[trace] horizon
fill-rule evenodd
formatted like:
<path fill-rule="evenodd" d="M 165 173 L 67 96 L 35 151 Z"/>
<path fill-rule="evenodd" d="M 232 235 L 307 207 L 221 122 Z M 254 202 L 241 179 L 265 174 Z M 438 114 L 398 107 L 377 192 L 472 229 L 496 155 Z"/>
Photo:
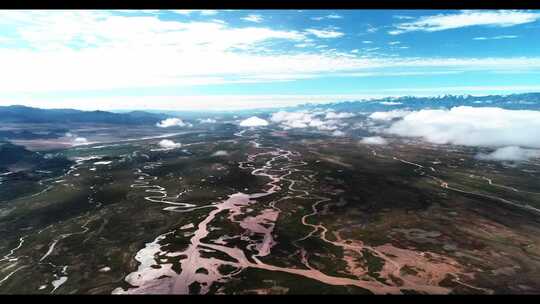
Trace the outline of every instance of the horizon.
<path fill-rule="evenodd" d="M 484 95 L 521 93 L 540 90 L 537 79 L 540 66 L 540 46 L 528 43 L 540 34 L 540 10 L 227 10 L 83 10 L 63 11 L 5 10 L 0 13 L 0 64 L 4 67 L 0 73 L 0 105 L 19 104 L 44 108 L 64 108 L 106 110 L 146 109 L 227 110 L 289 106 L 305 103 L 334 102 L 344 99 L 363 99 L 367 97 L 477 94 Z"/>
<path fill-rule="evenodd" d="M 302 102 L 289 105 L 282 105 L 258 107 L 231 108 L 225 109 L 206 108 L 190 109 L 182 109 L 176 108 L 164 109 L 147 107 L 149 108 L 102 109 L 94 109 L 71 107 L 42 107 L 38 105 L 10 104 L 0 105 L 0 107 L 25 107 L 48 110 L 76 110 L 92 112 L 93 111 L 100 111 L 116 113 L 123 113 L 139 111 L 155 113 L 178 112 L 183 112 L 200 113 L 201 111 L 216 112 L 228 112 L 256 110 L 272 110 L 284 108 L 291 108 L 312 105 L 320 105 L 322 106 L 336 104 L 351 102 L 369 102 L 387 99 L 392 100 L 398 100 L 402 98 L 427 98 L 436 99 L 448 97 L 473 97 L 504 96 L 508 96 L 528 94 L 540 94 L 540 91 L 531 91 L 526 92 L 503 94 L 451 94 L 427 95 L 376 96 L 368 98 L 354 99 L 336 99 L 331 101 L 311 102 Z"/>

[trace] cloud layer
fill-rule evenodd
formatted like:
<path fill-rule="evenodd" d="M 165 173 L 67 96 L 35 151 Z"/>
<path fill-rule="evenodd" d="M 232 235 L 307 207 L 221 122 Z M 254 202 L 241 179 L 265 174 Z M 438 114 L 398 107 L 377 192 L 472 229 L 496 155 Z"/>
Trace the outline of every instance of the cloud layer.
<path fill-rule="evenodd" d="M 394 122 L 382 132 L 403 136 L 414 137 L 420 137 L 430 142 L 438 144 L 453 144 L 471 146 L 480 146 L 495 147 L 514 146 L 534 148 L 540 148 L 540 111 L 524 110 L 508 110 L 499 108 L 459 106 L 448 110 L 422 110 L 407 113 L 403 111 L 379 112 L 373 113 L 370 117 L 376 119 L 388 120 L 392 118 L 403 117 L 399 120 Z"/>
<path fill-rule="evenodd" d="M 508 27 L 533 22 L 540 19 L 540 13 L 525 11 L 513 11 L 509 10 L 489 11 L 472 11 L 466 10 L 456 14 L 440 14 L 432 16 L 424 16 L 412 22 L 405 22 L 400 24 L 394 25 L 395 29 L 387 32 L 392 35 L 396 35 L 416 31 L 434 32 L 439 31 L 480 25 L 498 27 Z"/>
<path fill-rule="evenodd" d="M 242 87 L 242 93 L 261 96 L 273 92 L 251 83 L 276 83 L 293 88 L 297 84 L 281 83 L 327 77 L 330 83 L 311 87 L 307 94 L 316 94 L 326 91 L 325 86 L 336 92 L 330 82 L 342 77 L 367 77 L 366 82 L 357 88 L 370 94 L 388 89 L 404 94 L 411 87 L 404 82 L 408 75 L 446 75 L 469 72 L 492 73 L 526 73 L 540 69 L 538 52 L 505 49 L 498 52 L 469 52 L 466 44 L 459 48 L 468 52 L 415 54 L 412 50 L 423 45 L 404 39 L 398 44 L 382 31 L 393 26 L 376 23 L 376 27 L 358 18 L 351 23 L 356 12 L 314 14 L 315 23 L 301 13 L 289 22 L 272 12 L 234 12 L 203 10 L 177 10 L 111 11 L 73 10 L 33 11 L 4 10 L 0 12 L 0 66 L 0 104 L 24 103 L 46 107 L 74 107 L 88 109 L 168 108 L 175 110 L 187 107 L 211 108 L 237 102 L 236 98 L 226 98 L 215 92 L 230 92 L 229 87 Z M 504 27 L 538 20 L 538 11 L 462 11 L 432 16 L 397 18 L 394 30 L 400 32 L 425 32 L 476 25 Z M 480 39 L 507 39 L 520 34 L 515 43 L 521 43 L 530 36 L 527 32 L 477 33 Z M 366 85 L 371 81 L 378 82 L 380 77 L 399 77 L 394 88 Z M 447 87 L 443 93 L 474 90 L 474 86 L 489 85 L 490 81 L 481 79 L 469 88 Z M 518 85 L 525 85 L 531 81 L 515 80 L 500 90 L 515 91 Z M 411 52 L 396 52 L 397 46 L 389 49 L 388 45 L 410 45 Z M 438 94 L 440 88 L 428 87 L 419 90 L 429 90 Z M 190 96 L 179 93 L 200 92 L 201 96 Z M 483 43 L 470 41 L 475 36 L 467 36 L 467 42 L 476 45 Z M 239 101 L 245 107 L 258 101 Z M 276 102 L 265 100 L 263 106 L 273 106 Z M 370 33 L 374 35 L 361 38 L 357 35 Z M 216 86 L 209 92 L 207 86 Z M 249 98 L 240 94 L 238 98 Z"/>
<path fill-rule="evenodd" d="M 13 47 L 0 47 L 0 93 L 28 93 L 139 88 L 156 88 L 170 86 L 187 86 L 265 82 L 279 82 L 318 77 L 323 77 L 345 72 L 356 72 L 368 70 L 375 76 L 385 72 L 379 69 L 393 68 L 414 69 L 435 67 L 456 68 L 472 70 L 517 69 L 532 69 L 540 67 L 540 58 L 419 58 L 363 57 L 357 54 L 329 48 L 325 50 L 313 48 L 285 51 L 276 46 L 286 43 L 305 45 L 314 44 L 321 46 L 322 40 L 343 38 L 344 34 L 333 27 L 317 29 L 313 28 L 292 30 L 253 22 L 256 18 L 249 18 L 252 22 L 232 25 L 212 19 L 201 21 L 160 18 L 158 13 L 133 12 L 128 15 L 122 15 L 117 11 L 6 11 L 0 12 L 0 25 L 15 28 L 12 39 L 16 42 Z M 476 18 L 479 13 L 483 19 L 494 19 L 504 25 L 522 23 L 537 18 L 538 14 L 529 12 L 463 12 L 459 14 L 460 18 Z M 423 28 L 441 28 L 447 21 L 432 21 L 448 17 L 444 15 L 421 21 L 429 25 L 398 25 L 402 31 L 419 30 Z M 215 14 L 215 11 L 199 11 L 181 10 L 176 13 L 186 16 Z"/>
<path fill-rule="evenodd" d="M 306 32 L 316 36 L 316 37 L 321 38 L 327 39 L 330 38 L 338 38 L 344 36 L 344 33 L 336 31 L 332 29 L 323 30 L 313 29 L 307 29 Z"/>
<path fill-rule="evenodd" d="M 506 161 L 525 161 L 532 158 L 540 158 L 540 150 L 532 149 L 527 149 L 521 148 L 517 146 L 509 146 L 507 147 L 499 148 L 492 152 L 487 154 L 484 153 L 480 153 L 476 155 L 477 158 L 483 160 Z"/>
<path fill-rule="evenodd" d="M 391 110 L 393 111 L 381 112 L 375 112 L 369 115 L 369 119 L 370 118 L 374 120 L 385 121 L 391 121 L 391 120 L 403 117 L 409 114 L 410 112 L 411 111 L 401 110 Z"/>

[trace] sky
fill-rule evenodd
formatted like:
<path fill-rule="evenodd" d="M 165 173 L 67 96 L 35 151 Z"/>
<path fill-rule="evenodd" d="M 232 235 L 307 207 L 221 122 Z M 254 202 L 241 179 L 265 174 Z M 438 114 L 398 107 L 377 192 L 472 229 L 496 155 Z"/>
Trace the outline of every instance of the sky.
<path fill-rule="evenodd" d="M 486 95 L 540 91 L 540 10 L 113 10 L 23 11 L 1 10 L 0 15 L 0 105 L 19 104 L 44 108 L 74 108 L 88 110 L 218 110 L 284 106 L 313 102 L 330 102 L 377 97 L 410 95 L 433 96 L 448 94 Z"/>

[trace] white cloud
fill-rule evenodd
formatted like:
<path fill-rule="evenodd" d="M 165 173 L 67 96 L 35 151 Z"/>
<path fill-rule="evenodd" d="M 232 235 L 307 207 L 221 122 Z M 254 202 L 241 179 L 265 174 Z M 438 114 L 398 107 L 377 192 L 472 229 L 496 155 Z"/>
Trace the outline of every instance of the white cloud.
<path fill-rule="evenodd" d="M 210 118 L 206 118 L 208 119 L 201 119 L 197 120 L 200 122 L 198 123 L 205 124 L 213 124 L 217 122 L 217 120 Z"/>
<path fill-rule="evenodd" d="M 344 36 L 344 33 L 340 32 L 331 29 L 325 30 L 309 29 L 305 29 L 306 32 L 316 36 L 316 37 L 321 38 L 327 39 L 330 38 L 338 38 Z"/>
<path fill-rule="evenodd" d="M 344 18 L 340 15 L 336 14 L 329 14 L 331 15 L 327 15 L 326 18 L 331 19 L 340 19 Z"/>
<path fill-rule="evenodd" d="M 532 149 L 527 149 L 521 148 L 517 146 L 506 146 L 508 147 L 499 148 L 492 152 L 487 154 L 485 153 L 480 153 L 476 155 L 477 158 L 483 160 L 506 161 L 524 161 L 528 160 L 532 158 L 540 158 L 540 150 Z"/>
<path fill-rule="evenodd" d="M 112 109 L 140 107 L 149 108 L 147 100 L 156 100 L 151 104 L 157 108 L 198 107 L 201 99 L 208 100 L 208 104 L 224 107 L 215 100 L 222 99 L 227 104 L 238 104 L 219 96 L 197 96 L 192 100 L 183 96 L 104 96 L 98 99 L 93 99 L 80 95 L 72 99 L 60 97 L 65 92 L 174 87 L 204 85 L 291 81 L 316 77 L 330 76 L 339 73 L 368 71 L 370 76 L 380 75 L 390 68 L 411 69 L 439 67 L 454 70 L 509 71 L 528 71 L 540 69 L 540 58 L 521 57 L 517 58 L 399 58 L 376 57 L 361 58 L 336 51 L 323 51 L 323 47 L 306 49 L 314 41 L 308 41 L 312 34 L 266 26 L 233 26 L 211 21 L 186 21 L 181 16 L 174 20 L 159 19 L 157 14 L 144 14 L 134 11 L 128 15 L 109 11 L 0 11 L 0 27 L 8 26 L 16 29 L 12 36 L 21 48 L 0 48 L 0 89 L 1 103 L 20 102 L 45 107 L 72 107 L 76 98 L 78 107 Z M 274 50 L 272 45 L 285 41 L 307 47 L 289 51 Z M 56 93 L 54 97 L 42 96 L 43 92 Z M 269 97 L 264 97 L 268 104 L 273 105 Z M 181 11 L 184 15 L 195 14 L 191 12 Z M 14 98 L 8 94 L 20 94 Z M 329 32 L 337 30 L 332 27 Z M 273 51 L 268 53 L 259 50 Z M 280 103 L 286 102 L 280 98 Z"/>
<path fill-rule="evenodd" d="M 197 11 L 198 10 L 181 9 L 178 9 L 174 10 L 170 10 L 171 12 L 183 15 L 189 15 Z"/>
<path fill-rule="evenodd" d="M 324 19 L 340 19 L 344 18 L 340 15 L 336 14 L 330 14 L 325 16 L 311 17 L 310 19 L 317 21 L 320 21 Z"/>
<path fill-rule="evenodd" d="M 268 124 L 269 123 L 265 120 L 255 116 L 253 116 L 240 122 L 240 126 L 244 127 L 248 127 L 267 126 Z"/>
<path fill-rule="evenodd" d="M 474 37 L 473 40 L 492 40 L 509 39 L 514 39 L 519 37 L 515 35 L 498 35 L 500 36 L 486 37 Z"/>
<path fill-rule="evenodd" d="M 362 42 L 362 43 L 367 44 L 371 44 L 374 42 L 369 40 L 365 40 L 363 41 Z"/>
<path fill-rule="evenodd" d="M 418 31 L 432 32 L 459 28 L 473 26 L 483 26 L 508 27 L 533 22 L 540 19 L 540 13 L 527 11 L 506 10 L 492 11 L 476 11 L 466 10 L 458 13 L 448 14 L 440 14 L 432 16 L 424 16 L 414 21 L 394 25 L 395 29 L 387 32 L 392 35 L 396 35 L 409 32 Z"/>
<path fill-rule="evenodd" d="M 347 125 L 336 120 L 329 120 L 313 119 L 307 126 L 312 127 L 320 131 L 332 131 L 336 130 L 340 127 Z"/>
<path fill-rule="evenodd" d="M 179 148 L 182 146 L 181 143 L 175 143 L 174 141 L 166 139 L 163 139 L 157 144 L 161 147 L 165 149 L 174 149 Z"/>
<path fill-rule="evenodd" d="M 21 91 L 35 91 L 84 90 L 195 84 L 222 83 L 226 75 L 235 74 L 249 79 L 250 74 L 266 70 L 260 64 L 270 56 L 253 53 L 242 53 L 257 48 L 259 43 L 279 39 L 298 41 L 305 39 L 305 35 L 297 31 L 277 30 L 261 27 L 232 27 L 216 22 L 186 22 L 175 20 L 162 20 L 155 16 L 121 16 L 105 11 L 27 11 L 0 12 L 2 25 L 14 26 L 17 30 L 19 45 L 27 44 L 30 48 L 11 49 L 3 47 L 0 51 L 0 59 L 3 69 L 0 78 L 11 79 L 0 90 Z M 233 66 L 240 67 L 250 65 L 250 71 L 233 72 Z M 152 58 L 152 60 L 139 60 L 142 58 Z M 211 74 L 210 67 L 216 71 Z M 240 62 L 247 60 L 253 63 Z M 21 82 L 26 77 L 26 83 Z"/>
<path fill-rule="evenodd" d="M 365 137 L 360 140 L 360 143 L 370 145 L 382 145 L 387 144 L 387 140 L 382 137 L 378 136 L 374 136 L 370 137 Z"/>
<path fill-rule="evenodd" d="M 224 37 L 216 37 L 211 42 L 212 31 L 198 33 L 197 37 L 187 38 L 183 43 L 170 40 L 171 44 L 178 43 L 178 47 L 187 47 L 182 51 L 172 48 L 158 46 L 150 47 L 135 46 L 129 47 L 130 52 L 126 53 L 124 48 L 90 48 L 78 51 L 72 50 L 42 51 L 0 49 L 0 93 L 15 92 L 31 93 L 124 88 L 142 88 L 166 86 L 184 86 L 272 81 L 282 81 L 268 76 L 275 75 L 289 76 L 289 81 L 296 79 L 296 75 L 309 75 L 319 77 L 341 72 L 392 67 L 396 68 L 443 67 L 471 70 L 528 70 L 540 68 L 540 58 L 470 58 L 464 59 L 444 58 L 440 59 L 430 58 L 400 58 L 400 60 L 387 58 L 371 58 L 367 59 L 339 56 L 331 52 L 318 54 L 309 53 L 268 55 L 231 52 L 222 48 L 243 47 L 255 43 L 264 37 L 289 39 L 295 41 L 302 36 L 297 33 L 258 29 L 227 30 L 218 24 L 214 24 L 215 34 L 221 33 Z M 197 45 L 207 45 L 207 48 L 198 48 Z M 140 58 L 152 58 L 152 60 L 140 60 Z M 228 36 L 233 40 L 221 39 Z M 230 37 L 233 32 L 238 34 Z"/>
<path fill-rule="evenodd" d="M 540 85 L 512 85 L 508 86 L 460 86 L 438 87 L 423 88 L 419 87 L 413 88 L 414 87 L 404 88 L 394 88 L 382 89 L 378 92 L 398 92 L 402 93 L 407 92 L 416 94 L 420 94 L 423 92 L 431 92 L 430 96 L 439 96 L 443 94 L 467 94 L 471 92 L 484 92 L 480 95 L 498 94 L 498 92 L 510 91 L 517 92 L 527 92 L 536 91 L 540 90 Z M 508 73 L 512 73 L 510 70 Z"/>
<path fill-rule="evenodd" d="M 395 122 L 383 132 L 407 137 L 420 137 L 430 142 L 438 144 L 453 144 L 471 146 L 487 146 L 492 147 L 517 146 L 535 148 L 540 148 L 540 111 L 524 110 L 508 110 L 499 108 L 459 106 L 448 110 L 420 110 L 401 115 L 402 119 Z"/>
<path fill-rule="evenodd" d="M 401 15 L 396 15 L 392 17 L 394 18 L 403 20 L 404 19 L 406 20 L 415 19 L 415 18 L 411 16 Z"/>
<path fill-rule="evenodd" d="M 351 117 L 355 115 L 351 113 L 319 112 L 298 111 L 294 112 L 280 111 L 272 114 L 270 121 L 280 124 L 281 127 L 285 129 L 304 128 L 314 128 L 320 131 L 333 131 L 348 124 L 340 121 L 339 119 Z M 318 118 L 323 115 L 324 115 L 324 118 Z"/>
<path fill-rule="evenodd" d="M 319 127 L 323 124 L 319 119 L 315 119 L 311 113 L 305 111 L 293 112 L 279 111 L 278 113 L 273 113 L 270 119 L 271 121 L 276 123 L 280 123 L 282 127 L 287 128 L 306 128 L 311 126 L 314 127 Z"/>
<path fill-rule="evenodd" d="M 224 25 L 229 24 L 225 21 L 220 19 L 211 19 L 210 22 L 212 22 L 222 24 Z"/>
<path fill-rule="evenodd" d="M 332 132 L 332 136 L 338 137 L 342 137 L 346 135 L 343 131 L 337 130 L 336 130 Z"/>
<path fill-rule="evenodd" d="M 374 33 L 378 31 L 378 28 L 374 26 L 373 26 L 370 24 L 368 24 L 367 27 L 366 32 L 371 34 Z"/>
<path fill-rule="evenodd" d="M 172 127 L 191 127 L 191 124 L 187 123 L 185 123 L 182 119 L 178 118 L 168 118 L 166 119 L 161 121 L 156 124 L 157 127 L 165 128 Z"/>
<path fill-rule="evenodd" d="M 374 47 L 372 48 L 364 48 L 363 50 L 367 52 L 375 51 L 381 49 L 378 47 Z"/>
<path fill-rule="evenodd" d="M 395 72 L 354 72 L 336 73 L 335 76 L 358 77 L 362 77 L 383 76 L 407 76 L 430 75 L 443 75 L 456 74 L 463 73 L 460 71 L 454 71 L 448 70 L 450 71 L 417 71 Z M 393 89 L 381 89 L 381 91 L 391 90 Z"/>
<path fill-rule="evenodd" d="M 218 14 L 218 11 L 216 10 L 207 9 L 203 10 L 198 10 L 182 9 L 179 9 L 175 10 L 168 10 L 171 12 L 176 13 L 182 15 L 188 16 L 194 13 L 198 12 L 200 15 L 205 16 L 210 16 Z"/>
<path fill-rule="evenodd" d="M 392 41 L 388 42 L 388 45 L 396 45 L 402 43 L 399 41 Z"/>
<path fill-rule="evenodd" d="M 255 14 L 251 14 L 247 16 L 240 19 L 250 22 L 259 23 L 261 23 L 263 21 L 263 17 L 260 15 Z"/>
<path fill-rule="evenodd" d="M 4 44 L 4 43 L 6 44 L 12 41 L 13 41 L 13 39 L 8 37 L 2 36 L 0 36 L 0 43 Z"/>
<path fill-rule="evenodd" d="M 81 137 L 77 137 L 73 140 L 75 144 L 84 144 L 88 143 L 88 142 L 87 138 Z"/>
<path fill-rule="evenodd" d="M 210 16 L 218 14 L 218 11 L 216 10 L 206 9 L 208 10 L 201 10 L 200 13 L 201 15 L 206 16 Z"/>
<path fill-rule="evenodd" d="M 344 112 L 337 113 L 333 112 L 327 112 L 325 116 L 325 119 L 337 119 L 350 118 L 355 116 L 355 114 L 354 113 Z"/>
<path fill-rule="evenodd" d="M 387 101 L 382 101 L 384 102 L 380 102 L 380 104 L 385 105 L 393 106 L 394 105 L 400 105 L 403 103 L 399 102 Z"/>
<path fill-rule="evenodd" d="M 227 151 L 223 150 L 219 150 L 215 152 L 210 156 L 227 156 L 230 154 Z"/>
<path fill-rule="evenodd" d="M 278 111 L 280 112 L 273 113 L 270 119 L 273 122 L 281 122 L 293 120 L 300 120 L 311 119 L 311 115 L 307 112 L 303 111 L 296 112 Z"/>
<path fill-rule="evenodd" d="M 390 121 L 394 119 L 400 118 L 410 114 L 410 112 L 405 110 L 391 110 L 393 111 L 383 112 L 375 112 L 369 115 L 369 118 L 376 120 L 385 121 Z"/>
<path fill-rule="evenodd" d="M 300 44 L 295 44 L 294 46 L 299 48 L 303 48 L 315 46 L 315 44 L 311 43 L 298 43 Z"/>

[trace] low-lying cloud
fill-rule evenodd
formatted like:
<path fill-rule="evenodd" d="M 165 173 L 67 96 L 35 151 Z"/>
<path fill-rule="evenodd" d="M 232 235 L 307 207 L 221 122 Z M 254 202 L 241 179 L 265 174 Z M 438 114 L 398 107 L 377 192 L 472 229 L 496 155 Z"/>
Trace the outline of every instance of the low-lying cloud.
<path fill-rule="evenodd" d="M 380 104 L 385 105 L 393 106 L 394 105 L 400 105 L 403 103 L 399 102 L 387 101 L 382 101 L 384 102 L 380 102 Z"/>
<path fill-rule="evenodd" d="M 342 122 L 341 119 L 349 118 L 355 116 L 355 114 L 346 112 L 337 113 L 333 111 L 324 111 L 312 112 L 304 111 L 292 112 L 280 111 L 275 113 L 271 116 L 270 121 L 279 124 L 283 129 L 308 128 L 313 128 L 322 131 L 335 131 L 342 127 L 348 126 L 348 123 Z"/>
<path fill-rule="evenodd" d="M 174 149 L 179 148 L 183 145 L 181 143 L 177 143 L 171 140 L 165 139 L 163 140 L 162 140 L 157 144 L 161 147 L 165 149 Z"/>
<path fill-rule="evenodd" d="M 540 158 L 540 150 L 532 149 L 527 149 L 521 148 L 517 146 L 509 146 L 507 147 L 499 148 L 494 151 L 490 153 L 480 153 L 476 155 L 476 158 L 483 160 L 506 161 L 525 161 L 532 158 Z"/>
<path fill-rule="evenodd" d="M 88 142 L 87 138 L 83 137 L 77 137 L 72 141 L 76 144 L 84 144 L 88 143 Z"/>
<path fill-rule="evenodd" d="M 200 122 L 198 123 L 205 124 L 213 124 L 217 122 L 216 120 L 211 118 L 206 118 L 208 119 L 201 119 L 197 120 Z"/>
<path fill-rule="evenodd" d="M 403 117 L 411 113 L 410 111 L 402 110 L 391 110 L 393 111 L 381 112 L 375 112 L 373 113 L 368 117 L 374 120 L 386 121 L 390 121 L 394 119 Z"/>
<path fill-rule="evenodd" d="M 280 123 L 283 127 L 288 128 L 308 128 L 313 121 L 313 118 L 311 114 L 303 111 L 299 112 L 292 112 L 280 111 L 271 115 L 270 120 L 275 123 Z"/>
<path fill-rule="evenodd" d="M 371 137 L 365 137 L 360 140 L 361 145 L 362 144 L 373 145 L 382 145 L 387 144 L 387 140 L 382 137 L 378 136 L 373 136 Z"/>
<path fill-rule="evenodd" d="M 189 127 L 193 126 L 189 123 L 184 122 L 182 119 L 178 118 L 168 118 L 166 119 L 161 121 L 156 124 L 157 127 L 165 128 L 172 127 Z"/>
<path fill-rule="evenodd" d="M 334 112 L 330 111 L 332 112 L 327 112 L 325 116 L 325 119 L 337 119 L 350 118 L 355 116 L 355 114 L 347 112 L 342 112 L 338 113 Z"/>
<path fill-rule="evenodd" d="M 332 136 L 337 137 L 342 137 L 346 135 L 344 132 L 339 130 L 336 130 L 332 132 Z"/>
<path fill-rule="evenodd" d="M 219 150 L 215 152 L 210 156 L 227 156 L 230 154 L 227 151 L 223 150 Z"/>
<path fill-rule="evenodd" d="M 241 122 L 240 121 L 240 126 L 245 127 L 249 127 L 266 126 L 269 124 L 268 121 L 265 120 L 255 116 L 253 116 L 251 117 L 246 119 Z"/>
<path fill-rule="evenodd" d="M 436 144 L 451 144 L 471 146 L 502 147 L 513 146 L 533 148 L 540 148 L 540 111 L 524 110 L 510 110 L 492 107 L 480 107 L 461 106 L 446 110 L 423 110 L 405 113 L 401 111 L 379 112 L 374 113 L 369 117 L 380 120 L 387 120 L 402 117 L 381 132 L 409 137 L 419 137 Z"/>

